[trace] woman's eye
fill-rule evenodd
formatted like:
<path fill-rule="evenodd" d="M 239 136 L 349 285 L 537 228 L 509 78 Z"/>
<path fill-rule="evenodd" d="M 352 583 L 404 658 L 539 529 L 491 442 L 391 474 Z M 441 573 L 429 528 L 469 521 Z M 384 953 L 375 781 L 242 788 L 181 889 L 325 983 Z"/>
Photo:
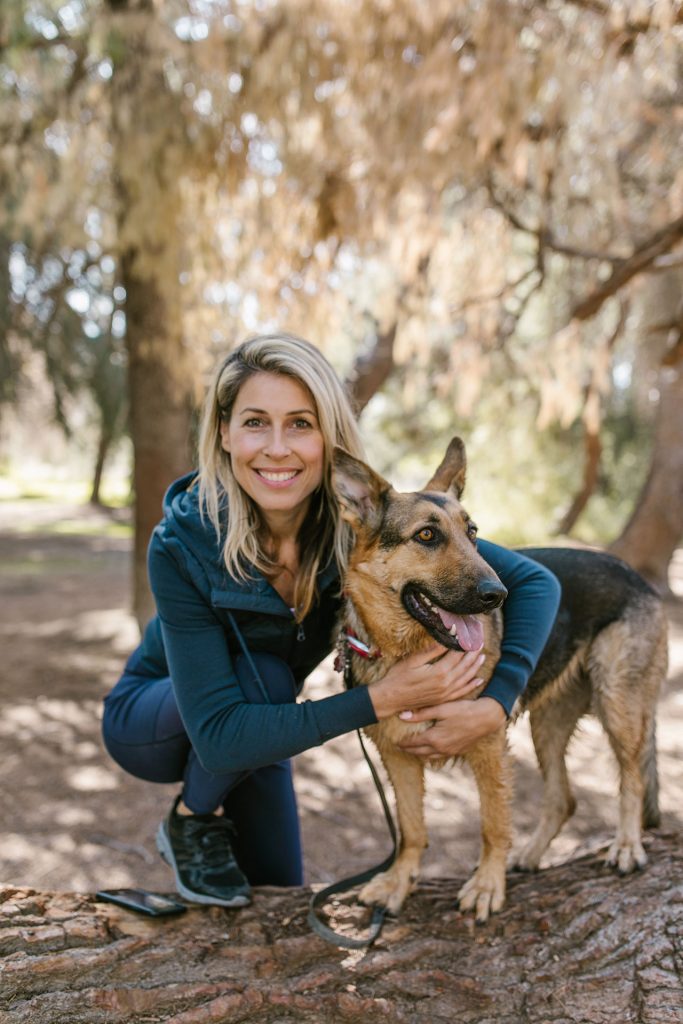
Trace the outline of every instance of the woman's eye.
<path fill-rule="evenodd" d="M 423 528 L 415 535 L 415 539 L 422 543 L 427 544 L 433 542 L 435 539 L 435 533 L 432 529 L 428 528 Z"/>
<path fill-rule="evenodd" d="M 244 426 L 247 427 L 258 427 L 262 426 L 263 421 L 259 418 L 255 417 L 252 417 L 245 421 Z"/>
<path fill-rule="evenodd" d="M 304 429 L 309 428 L 312 426 L 310 422 L 304 419 L 299 419 L 293 422 L 296 429 Z"/>

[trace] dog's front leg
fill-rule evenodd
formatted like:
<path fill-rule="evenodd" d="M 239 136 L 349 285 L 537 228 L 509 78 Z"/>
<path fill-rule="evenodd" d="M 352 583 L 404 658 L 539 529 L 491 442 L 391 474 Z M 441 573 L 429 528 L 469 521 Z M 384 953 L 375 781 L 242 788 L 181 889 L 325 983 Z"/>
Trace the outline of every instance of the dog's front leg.
<path fill-rule="evenodd" d="M 387 871 L 374 877 L 360 892 L 360 901 L 367 905 L 379 905 L 396 915 L 417 882 L 423 850 L 427 845 L 427 837 L 424 819 L 424 767 L 419 759 L 396 750 L 383 748 L 380 753 L 395 793 L 397 813 L 401 839 L 399 852 L 395 861 Z"/>
<path fill-rule="evenodd" d="M 466 759 L 473 771 L 477 783 L 480 799 L 482 850 L 477 870 L 459 892 L 459 905 L 462 910 L 475 910 L 477 922 L 485 922 L 490 914 L 501 910 L 505 900 L 505 873 L 507 856 L 511 840 L 510 789 L 505 730 L 501 728 L 498 732 L 478 742 L 474 748 L 467 753 Z"/>

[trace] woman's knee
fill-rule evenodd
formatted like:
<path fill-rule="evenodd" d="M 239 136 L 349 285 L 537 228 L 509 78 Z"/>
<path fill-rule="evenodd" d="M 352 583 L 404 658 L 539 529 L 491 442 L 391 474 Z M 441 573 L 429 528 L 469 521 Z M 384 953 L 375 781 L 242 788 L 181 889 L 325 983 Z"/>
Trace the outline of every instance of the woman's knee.
<path fill-rule="evenodd" d="M 123 769 L 136 777 L 154 782 L 173 782 L 182 779 L 190 748 L 190 743 L 177 710 L 170 679 L 151 680 L 124 675 L 105 699 L 102 723 L 102 734 L 104 745 L 113 760 Z"/>

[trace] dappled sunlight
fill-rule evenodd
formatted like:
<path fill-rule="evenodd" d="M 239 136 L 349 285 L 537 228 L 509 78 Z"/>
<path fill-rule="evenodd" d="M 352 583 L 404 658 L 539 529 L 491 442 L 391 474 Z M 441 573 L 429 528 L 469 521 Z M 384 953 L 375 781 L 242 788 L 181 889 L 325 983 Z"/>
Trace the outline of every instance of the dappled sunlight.
<path fill-rule="evenodd" d="M 89 766 L 81 768 L 70 770 L 65 773 L 65 779 L 73 789 L 82 791 L 101 792 L 115 789 L 121 784 L 119 779 L 112 771 L 99 766 Z"/>
<path fill-rule="evenodd" d="M 111 762 L 100 739 L 101 697 L 115 681 L 138 638 L 137 624 L 126 608 L 127 564 L 121 542 L 99 537 L 23 537 L 4 541 L 5 615 L 0 629 L 4 658 L 0 727 L 5 787 L 0 853 L 0 879 L 9 883 L 91 891 L 104 885 L 136 885 L 163 891 L 172 889 L 172 874 L 158 857 L 153 836 L 180 786 L 147 784 L 128 775 Z M 381 861 L 390 850 L 390 841 L 381 806 L 356 736 L 350 733 L 295 758 L 295 776 L 303 833 L 306 883 L 323 884 Z M 548 865 L 601 847 L 610 841 L 617 813 L 617 776 L 613 756 L 598 721 L 586 718 L 569 748 L 568 765 L 578 803 L 576 814 L 552 845 L 543 863 Z M 425 807 L 430 840 L 424 863 L 425 877 L 466 875 L 479 856 L 479 800 L 472 774 L 458 765 L 427 773 Z M 683 764 L 680 735 L 683 718 L 683 624 L 678 608 L 671 608 L 670 674 L 659 705 L 659 759 L 665 824 L 679 821 L 678 795 L 683 789 Z M 513 825 L 518 839 L 530 834 L 536 822 L 542 788 L 526 718 L 509 728 L 515 785 Z M 329 658 L 307 679 L 303 699 L 317 699 L 342 690 L 343 682 Z M 14 576 L 13 566 L 28 559 L 47 571 Z M 368 744 L 375 764 L 385 777 L 372 744 Z M 68 571 L 56 559 L 68 560 Z"/>
<path fill-rule="evenodd" d="M 117 649 L 130 650 L 137 644 L 139 637 L 139 630 L 136 622 L 132 615 L 124 609 L 114 608 L 88 611 L 37 623 L 28 622 L 0 625 L 0 635 L 29 636 L 36 638 L 50 638 L 69 634 L 76 642 L 85 643 L 112 642 Z"/>
<path fill-rule="evenodd" d="M 79 891 L 90 891 L 103 886 L 129 886 L 135 884 L 135 872 L 126 867 L 113 862 L 109 851 L 94 843 L 81 843 L 67 831 L 51 830 L 49 834 L 30 837 L 15 833 L 4 833 L 2 839 L 3 850 L 2 855 L 3 872 L 0 881 L 18 883 L 26 873 L 26 865 L 30 865 L 30 880 L 32 885 L 53 888 L 61 887 L 61 879 L 66 872 L 69 877 L 69 889 Z"/>
<path fill-rule="evenodd" d="M 389 840 L 380 803 L 357 740 L 348 734 L 297 757 L 297 788 L 305 833 L 321 828 L 320 819 L 335 843 L 344 844 L 346 855 L 343 871 L 352 872 L 387 855 Z M 612 840 L 618 813 L 618 767 L 599 720 L 587 715 L 581 722 L 567 752 L 568 773 L 577 801 L 577 810 L 545 855 L 543 867 L 598 850 Z M 425 809 L 430 841 L 424 862 L 423 876 L 451 875 L 468 871 L 479 855 L 479 801 L 475 781 L 465 765 L 453 765 L 439 771 L 427 770 Z M 683 691 L 671 682 L 679 674 L 683 656 L 683 629 L 672 622 L 670 632 L 670 675 L 658 709 L 658 761 L 661 785 L 660 804 L 665 820 L 680 820 L 679 794 L 683 789 L 683 764 L 681 760 L 681 722 L 683 718 Z M 513 828 L 517 843 L 532 832 L 539 812 L 542 786 L 527 717 L 523 716 L 510 727 L 508 737 L 514 776 L 514 803 Z M 308 679 L 305 696 L 315 699 L 340 691 L 342 684 L 329 659 Z M 337 875 L 307 858 L 311 881 L 328 882 Z M 386 776 L 372 743 L 366 744 L 386 787 Z"/>
<path fill-rule="evenodd" d="M 58 700 L 40 697 L 28 704 L 19 704 L 4 708 L 0 721 L 0 735 L 10 736 L 23 742 L 31 742 L 37 739 L 48 739 L 63 743 L 72 742 L 75 734 L 91 730 L 96 716 L 99 712 L 99 705 L 94 702 L 79 703 L 71 700 Z M 75 747 L 71 747 L 71 752 L 75 751 Z"/>

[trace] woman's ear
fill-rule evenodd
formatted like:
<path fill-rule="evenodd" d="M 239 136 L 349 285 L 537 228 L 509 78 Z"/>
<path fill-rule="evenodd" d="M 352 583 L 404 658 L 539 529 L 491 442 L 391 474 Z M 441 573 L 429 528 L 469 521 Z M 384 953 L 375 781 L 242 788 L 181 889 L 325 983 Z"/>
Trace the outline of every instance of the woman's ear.
<path fill-rule="evenodd" d="M 230 453 L 229 436 L 229 422 L 225 420 L 221 420 L 219 428 L 221 440 L 221 446 L 224 451 Z"/>

